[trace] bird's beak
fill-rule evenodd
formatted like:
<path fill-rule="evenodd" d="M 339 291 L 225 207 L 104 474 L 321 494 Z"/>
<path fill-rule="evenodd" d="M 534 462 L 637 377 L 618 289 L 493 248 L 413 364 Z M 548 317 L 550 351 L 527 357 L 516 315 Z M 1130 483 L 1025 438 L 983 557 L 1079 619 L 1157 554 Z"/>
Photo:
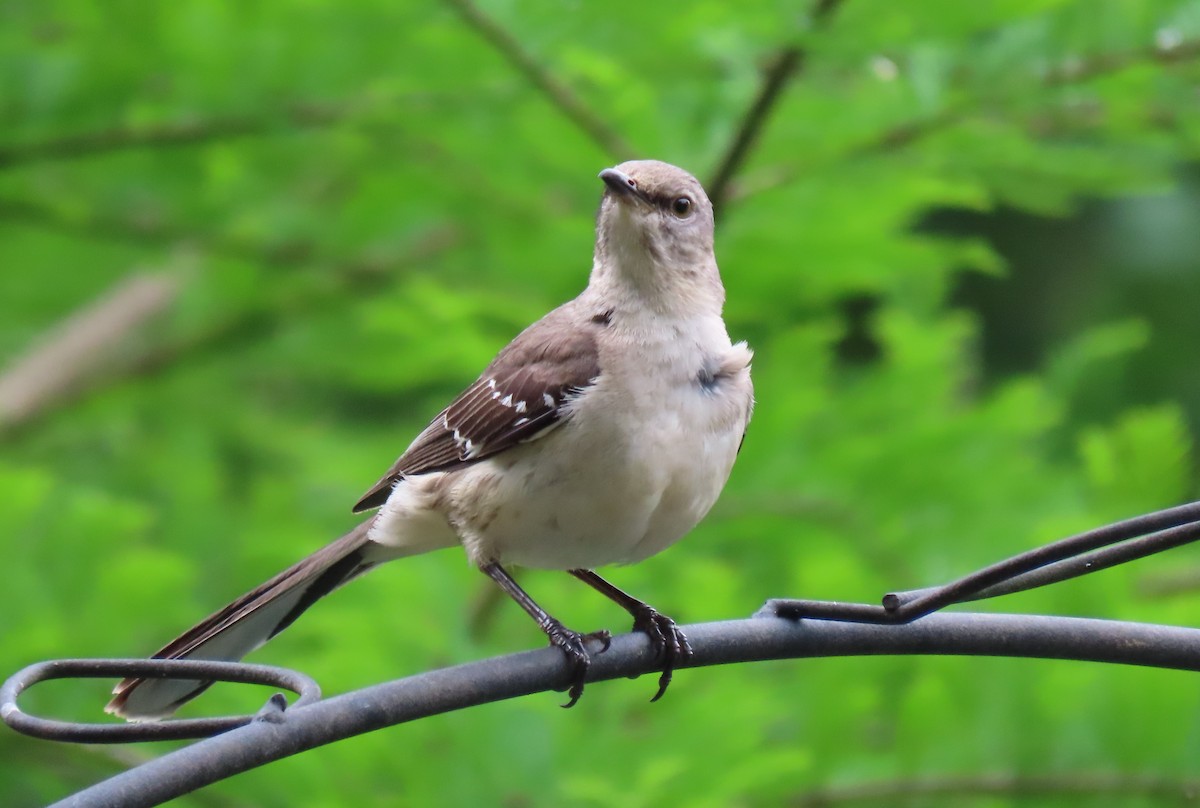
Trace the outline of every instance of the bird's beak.
<path fill-rule="evenodd" d="M 636 200 L 643 203 L 647 201 L 644 195 L 638 187 L 636 181 L 627 174 L 615 168 L 606 168 L 597 175 L 602 179 L 618 200 Z"/>

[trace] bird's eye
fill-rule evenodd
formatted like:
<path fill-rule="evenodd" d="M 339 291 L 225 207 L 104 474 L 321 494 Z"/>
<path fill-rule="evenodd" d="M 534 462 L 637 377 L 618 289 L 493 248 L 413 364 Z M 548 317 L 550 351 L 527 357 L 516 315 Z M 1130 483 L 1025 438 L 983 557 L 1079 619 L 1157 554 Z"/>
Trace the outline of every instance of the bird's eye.
<path fill-rule="evenodd" d="M 679 218 L 686 218 L 692 214 L 692 200 L 686 196 L 682 196 L 673 200 L 671 204 L 671 209 L 675 216 Z"/>

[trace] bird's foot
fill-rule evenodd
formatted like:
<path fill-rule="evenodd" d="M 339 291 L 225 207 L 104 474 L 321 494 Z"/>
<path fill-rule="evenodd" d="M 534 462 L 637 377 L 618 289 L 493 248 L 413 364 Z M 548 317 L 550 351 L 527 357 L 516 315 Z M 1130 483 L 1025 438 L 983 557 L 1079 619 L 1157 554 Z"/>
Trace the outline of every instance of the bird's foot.
<path fill-rule="evenodd" d="M 633 612 L 634 619 L 633 630 L 647 634 L 651 642 L 656 661 L 662 661 L 662 672 L 658 684 L 658 690 L 650 702 L 655 702 L 663 696 L 672 679 L 674 669 L 687 662 L 694 652 L 686 636 L 673 620 L 644 603 Z"/>
<path fill-rule="evenodd" d="M 561 706 L 567 709 L 575 705 L 584 691 L 585 678 L 592 659 L 586 646 L 588 641 L 595 640 L 601 643 L 600 653 L 607 651 L 611 644 L 611 634 L 607 629 L 583 634 L 567 628 L 558 620 L 551 618 L 549 622 L 543 627 L 552 646 L 559 648 L 564 653 L 571 671 L 571 678 L 568 693 L 569 701 Z"/>

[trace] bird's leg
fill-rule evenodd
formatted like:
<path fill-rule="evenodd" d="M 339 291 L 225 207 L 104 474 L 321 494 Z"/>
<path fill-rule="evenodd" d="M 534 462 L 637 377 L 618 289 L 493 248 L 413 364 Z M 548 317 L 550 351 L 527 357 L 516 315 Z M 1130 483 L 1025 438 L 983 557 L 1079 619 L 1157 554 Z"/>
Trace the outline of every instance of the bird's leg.
<path fill-rule="evenodd" d="M 684 633 L 671 618 L 660 613 L 650 605 L 635 598 L 588 569 L 575 569 L 568 572 L 603 594 L 626 610 L 634 619 L 633 630 L 645 632 L 649 637 L 655 654 L 655 660 L 664 663 L 656 694 L 650 701 L 657 701 L 665 692 L 672 679 L 674 669 L 691 658 L 693 651 Z"/>
<path fill-rule="evenodd" d="M 607 650 L 611 643 L 611 633 L 605 630 L 583 634 L 569 629 L 539 606 L 518 584 L 514 578 L 497 562 L 490 562 L 480 566 L 481 570 L 491 578 L 531 616 L 546 634 L 551 644 L 563 651 L 571 668 L 571 682 L 568 690 L 569 702 L 561 706 L 571 708 L 579 699 L 583 693 L 586 675 L 591 659 L 586 647 L 587 640 L 597 640 L 602 643 L 601 652 Z"/>

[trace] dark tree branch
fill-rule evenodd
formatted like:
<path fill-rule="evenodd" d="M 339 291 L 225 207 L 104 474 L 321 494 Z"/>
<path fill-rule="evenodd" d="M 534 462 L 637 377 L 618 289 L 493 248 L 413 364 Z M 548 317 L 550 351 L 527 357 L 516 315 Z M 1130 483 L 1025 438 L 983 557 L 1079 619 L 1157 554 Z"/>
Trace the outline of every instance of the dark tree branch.
<path fill-rule="evenodd" d="M 545 648 L 434 671 L 348 693 L 281 713 L 168 754 L 56 803 L 59 808 L 95 808 L 99 806 L 154 806 L 240 772 L 341 739 L 449 711 L 566 687 L 572 674 L 559 651 Z M 1087 619 L 1024 615 L 939 613 L 909 624 L 888 626 L 824 621 L 796 621 L 770 616 L 685 627 L 695 651 L 688 668 L 775 659 L 900 654 L 969 655 L 1081 660 L 1200 671 L 1200 629 Z M 595 656 L 587 677 L 592 682 L 656 672 L 652 649 L 644 634 L 616 636 L 609 651 Z"/>
<path fill-rule="evenodd" d="M 707 186 L 714 210 L 719 215 L 730 194 L 733 179 L 741 168 L 758 136 L 788 82 L 803 69 L 807 51 L 799 46 L 792 46 L 783 49 L 774 59 L 764 75 L 763 83 L 758 94 L 745 114 L 736 133 Z M 823 26 L 843 0 L 818 0 L 812 12 L 812 24 L 814 28 Z"/>
<path fill-rule="evenodd" d="M 613 159 L 627 159 L 636 155 L 629 143 L 601 117 L 595 113 L 569 88 L 546 69 L 526 50 L 518 39 L 469 0 L 444 0 L 472 28 L 499 52 L 506 60 L 597 145 Z"/>
<path fill-rule="evenodd" d="M 720 215 L 729 196 L 733 178 L 744 162 L 751 147 L 765 123 L 770 111 L 781 94 L 789 79 L 799 71 L 803 62 L 804 51 L 794 46 L 783 49 L 775 58 L 765 73 L 762 87 L 744 116 L 740 126 L 708 185 L 709 194 L 716 216 Z"/>

